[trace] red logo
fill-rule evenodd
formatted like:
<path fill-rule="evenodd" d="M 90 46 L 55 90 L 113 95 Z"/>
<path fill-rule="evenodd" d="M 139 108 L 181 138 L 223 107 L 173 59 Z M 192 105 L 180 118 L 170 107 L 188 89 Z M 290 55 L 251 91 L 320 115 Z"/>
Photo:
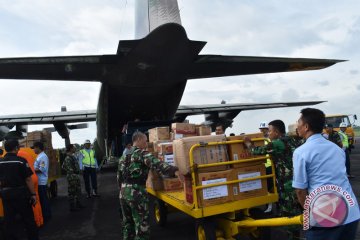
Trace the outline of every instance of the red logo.
<path fill-rule="evenodd" d="M 345 220 L 347 216 L 348 212 L 348 207 L 345 199 L 339 194 L 335 192 L 326 192 L 319 195 L 314 199 L 312 203 L 311 210 L 312 219 L 314 222 L 313 226 L 326 227 L 333 227 L 341 225 Z"/>

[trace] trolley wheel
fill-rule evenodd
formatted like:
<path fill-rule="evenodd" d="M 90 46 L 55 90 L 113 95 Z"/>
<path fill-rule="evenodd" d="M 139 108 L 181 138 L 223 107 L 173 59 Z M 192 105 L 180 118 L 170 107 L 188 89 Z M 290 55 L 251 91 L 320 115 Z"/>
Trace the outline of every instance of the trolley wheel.
<path fill-rule="evenodd" d="M 196 234 L 197 240 L 216 240 L 216 227 L 213 221 L 210 220 L 212 219 L 199 219 L 196 223 Z"/>
<path fill-rule="evenodd" d="M 163 227 L 166 225 L 167 219 L 167 208 L 165 204 L 162 200 L 158 200 L 158 199 L 154 201 L 154 217 L 156 224 L 162 227 Z"/>

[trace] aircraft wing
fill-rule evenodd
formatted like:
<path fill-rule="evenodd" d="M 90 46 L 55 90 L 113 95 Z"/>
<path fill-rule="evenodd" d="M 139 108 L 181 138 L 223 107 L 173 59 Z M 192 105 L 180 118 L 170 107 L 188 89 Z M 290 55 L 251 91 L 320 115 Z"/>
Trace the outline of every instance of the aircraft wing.
<path fill-rule="evenodd" d="M 274 108 L 291 107 L 299 106 L 316 105 L 325 101 L 308 101 L 306 102 L 289 102 L 267 103 L 258 103 L 254 104 L 250 103 L 228 104 L 197 105 L 180 105 L 175 115 L 174 120 L 177 121 L 184 121 L 187 116 L 193 115 L 204 114 L 207 124 L 211 125 L 214 129 L 216 124 L 220 123 L 227 127 L 231 126 L 233 120 L 241 111 L 250 110 L 254 110 Z"/>
<path fill-rule="evenodd" d="M 13 125 L 22 124 L 26 125 L 31 124 L 42 124 L 67 123 L 81 122 L 96 121 L 96 110 L 84 110 L 82 111 L 76 111 L 54 112 L 43 113 L 21 114 L 0 116 L 0 126 L 2 125 L 9 126 Z"/>
<path fill-rule="evenodd" d="M 94 55 L 90 56 L 75 56 L 53 57 L 39 57 L 17 58 L 4 58 L 0 59 L 0 79 L 25 79 L 48 80 L 57 80 L 68 81 L 66 80 L 75 81 L 100 81 L 104 78 L 115 63 L 117 63 L 119 56 L 115 55 Z"/>
<path fill-rule="evenodd" d="M 343 62 L 345 60 L 319 59 L 297 58 L 260 57 L 233 56 L 211 55 L 199 55 L 188 73 L 188 79 L 219 77 L 239 75 L 258 74 L 264 73 L 287 72 L 295 71 L 316 70 L 328 67 L 339 62 Z"/>

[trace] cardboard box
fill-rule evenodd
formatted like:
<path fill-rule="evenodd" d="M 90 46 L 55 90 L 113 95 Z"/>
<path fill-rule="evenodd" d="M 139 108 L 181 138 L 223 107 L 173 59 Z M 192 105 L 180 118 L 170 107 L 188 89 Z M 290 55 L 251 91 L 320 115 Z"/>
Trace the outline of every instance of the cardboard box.
<path fill-rule="evenodd" d="M 163 155 L 168 154 L 173 154 L 173 143 L 171 142 L 161 142 L 163 143 L 158 143 L 157 146 L 157 151 L 158 153 Z"/>
<path fill-rule="evenodd" d="M 170 138 L 170 134 L 169 127 L 156 127 L 158 128 L 153 128 L 148 130 L 149 134 L 149 142 L 154 142 L 160 140 L 169 140 Z"/>
<path fill-rule="evenodd" d="M 164 188 L 163 183 L 161 179 L 150 179 L 148 178 L 146 182 L 146 188 L 150 188 L 154 190 L 155 191 L 162 191 Z"/>
<path fill-rule="evenodd" d="M 161 175 L 155 170 L 149 170 L 148 177 L 148 178 L 155 179 L 162 179 Z"/>
<path fill-rule="evenodd" d="M 175 163 L 174 159 L 174 155 L 172 154 L 163 154 L 165 155 L 159 154 L 158 156 L 159 160 L 166 162 L 168 164 L 173 165 L 171 166 L 176 166 Z"/>
<path fill-rule="evenodd" d="M 22 146 L 27 147 L 31 147 L 33 146 L 35 142 L 41 142 L 44 144 L 44 148 L 45 150 L 49 149 L 49 150 L 53 149 L 52 146 L 52 137 L 51 132 L 49 132 L 45 130 L 41 131 L 35 131 L 27 133 L 26 141 L 25 143 L 25 139 L 21 144 Z"/>
<path fill-rule="evenodd" d="M 211 133 L 212 131 L 210 126 L 206 126 L 202 125 L 201 126 L 197 126 L 196 129 L 196 133 L 198 136 L 202 136 L 211 135 Z"/>
<path fill-rule="evenodd" d="M 192 137 L 174 140 L 173 145 L 174 156 L 176 165 L 179 169 L 180 173 L 184 175 L 188 174 L 190 171 L 190 161 L 189 152 L 191 147 L 195 144 L 201 143 L 216 142 L 221 142 L 226 140 L 225 135 L 211 135 L 209 136 L 202 136 Z M 196 148 L 193 153 L 194 161 L 195 164 L 203 164 L 216 163 L 228 161 L 227 149 L 225 145 L 217 145 L 215 146 L 207 146 Z M 198 169 L 199 172 L 219 171 L 228 169 L 228 165 L 222 165 L 224 166 L 219 166 L 203 168 Z"/>
<path fill-rule="evenodd" d="M 185 123 L 172 123 L 171 128 L 174 133 L 179 134 L 196 134 L 196 129 L 195 124 Z"/>
<path fill-rule="evenodd" d="M 153 152 L 152 152 L 155 157 L 158 158 L 159 154 L 158 149 L 159 151 L 158 146 L 159 144 L 169 142 L 169 140 L 160 140 L 152 142 L 153 148 Z"/>
<path fill-rule="evenodd" d="M 239 200 L 255 197 L 267 195 L 268 192 L 267 187 L 267 179 L 261 179 L 245 182 L 239 183 L 231 185 L 231 194 L 234 201 Z M 238 180 L 251 177 L 262 176 L 266 175 L 265 167 L 264 164 L 260 164 L 256 165 L 240 168 L 232 169 L 231 178 L 233 180 Z"/>
<path fill-rule="evenodd" d="M 177 178 L 163 178 L 163 182 L 164 190 L 167 191 L 175 191 L 183 188 L 183 185 L 181 181 Z"/>
<path fill-rule="evenodd" d="M 156 191 L 160 191 L 164 189 L 163 182 L 161 176 L 154 170 L 150 170 L 148 176 L 146 183 L 146 187 L 149 188 L 150 188 Z"/>
<path fill-rule="evenodd" d="M 41 141 L 43 137 L 42 131 L 35 131 L 27 133 L 27 140 L 32 140 Z"/>
<path fill-rule="evenodd" d="M 263 155 L 255 156 L 252 155 L 250 150 L 246 147 L 244 143 L 237 143 L 235 144 L 229 144 L 228 146 L 229 158 L 230 161 L 237 160 L 247 159 L 253 157 L 259 157 Z M 240 140 L 244 140 L 246 136 L 247 137 L 251 139 L 256 138 L 263 138 L 263 134 L 261 133 L 254 133 L 256 134 L 251 134 L 243 135 L 239 136 L 227 137 L 227 141 Z M 239 168 L 248 166 L 261 164 L 266 162 L 266 160 L 260 160 L 260 161 L 241 163 L 236 164 L 232 164 L 233 169 L 234 168 Z M 258 142 L 253 142 L 255 146 L 261 146 L 265 145 L 263 141 L 256 141 Z"/>
<path fill-rule="evenodd" d="M 154 153 L 155 151 L 153 142 L 148 142 L 147 145 L 147 151 L 151 153 Z"/>
<path fill-rule="evenodd" d="M 203 207 L 208 206 L 229 202 L 233 199 L 230 191 L 231 189 L 229 185 L 222 185 L 219 186 L 198 190 L 197 194 L 199 207 Z M 199 173 L 196 180 L 198 185 L 204 185 L 223 182 L 230 181 L 232 177 L 232 170 L 227 170 L 225 171 L 212 172 L 204 173 Z M 194 200 L 193 196 L 191 180 L 192 181 L 190 174 L 185 177 L 184 189 L 185 193 L 185 198 L 188 203 L 192 204 Z"/>
<path fill-rule="evenodd" d="M 171 140 L 183 139 L 181 138 L 192 137 L 197 136 L 197 134 L 183 134 L 173 133 L 172 137 L 174 138 Z"/>

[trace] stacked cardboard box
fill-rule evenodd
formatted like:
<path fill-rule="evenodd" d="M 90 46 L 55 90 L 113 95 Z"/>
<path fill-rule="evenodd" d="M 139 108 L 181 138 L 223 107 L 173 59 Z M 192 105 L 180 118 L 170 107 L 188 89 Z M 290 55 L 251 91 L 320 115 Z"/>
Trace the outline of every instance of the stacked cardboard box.
<path fill-rule="evenodd" d="M 258 196 L 262 196 L 267 194 L 267 188 L 266 179 L 255 180 L 239 183 L 214 187 L 206 188 L 197 192 L 198 200 L 198 205 L 202 207 L 214 205 Z M 240 163 L 232 164 L 230 170 L 221 171 L 218 169 L 214 172 L 210 171 L 204 172 L 198 172 L 195 175 L 195 181 L 197 185 L 204 185 L 214 183 L 218 183 L 265 175 L 265 168 L 264 164 L 265 160 L 261 160 L 244 163 Z M 245 146 L 243 143 L 234 144 L 228 145 L 228 149 L 230 157 L 230 160 L 237 160 L 248 159 L 257 156 L 252 156 L 250 151 Z M 184 190 L 186 201 L 191 204 L 193 203 L 192 179 L 190 175 L 185 176 Z M 256 138 L 262 138 L 262 134 L 250 134 L 247 135 L 231 137 L 227 138 L 228 141 L 233 140 L 242 140 L 246 137 L 251 139 Z M 256 142 L 253 142 L 254 145 L 259 146 L 264 145 L 263 141 Z M 174 149 L 176 148 L 174 143 Z"/>
<path fill-rule="evenodd" d="M 232 200 L 231 189 L 229 185 L 214 186 L 216 187 L 205 188 L 197 192 L 198 206 L 201 207 L 209 206 L 228 202 Z M 211 172 L 199 173 L 197 176 L 196 182 L 199 186 L 230 181 L 232 176 L 232 170 L 226 170 L 224 171 Z M 186 175 L 185 178 L 184 189 L 186 202 L 192 204 L 194 200 L 193 192 L 192 187 L 192 179 L 190 175 Z"/>
<path fill-rule="evenodd" d="M 176 191 L 183 188 L 183 185 L 181 181 L 177 178 L 163 178 L 162 184 L 163 182 L 164 191 Z"/>
<path fill-rule="evenodd" d="M 267 195 L 267 183 L 266 179 L 259 179 L 257 180 L 248 181 L 231 185 L 231 191 L 234 201 L 239 200 L 247 199 L 248 198 Z M 259 164 L 238 168 L 232 169 L 232 173 L 231 180 L 239 180 L 247 178 L 262 176 L 266 175 L 265 166 L 264 164 Z"/>
<path fill-rule="evenodd" d="M 246 182 L 234 184 L 231 187 L 231 192 L 234 200 L 240 200 L 253 197 L 267 195 L 267 183 L 266 179 L 258 180 L 248 181 Z M 239 180 L 241 179 L 266 175 L 264 162 L 265 164 L 266 159 L 262 160 L 232 164 L 232 180 Z M 256 156 L 251 154 L 251 151 L 246 147 L 244 143 L 236 143 L 228 146 L 229 154 L 231 160 L 240 160 L 258 157 L 264 157 L 264 155 Z M 228 137 L 228 141 L 237 140 L 244 140 L 245 138 L 254 139 L 263 138 L 263 133 L 256 133 L 254 134 L 250 134 L 238 136 Z M 264 146 L 264 141 L 254 141 L 252 142 L 255 147 L 260 146 Z"/>
<path fill-rule="evenodd" d="M 196 136 L 196 126 L 195 124 L 185 123 L 172 123 L 171 128 L 171 138 L 172 140 L 179 139 L 183 138 L 188 137 Z"/>
<path fill-rule="evenodd" d="M 162 179 L 160 175 L 154 170 L 150 170 L 148 176 L 146 183 L 146 187 L 149 188 L 150 188 L 156 191 L 160 191 L 164 189 L 164 187 Z"/>
<path fill-rule="evenodd" d="M 52 137 L 51 132 L 49 132 L 45 130 L 41 131 L 35 131 L 27 133 L 27 137 L 19 141 L 20 146 L 23 147 L 31 147 L 33 146 L 35 142 L 42 142 L 44 145 L 45 150 L 52 149 L 53 149 L 52 144 Z"/>
<path fill-rule="evenodd" d="M 246 147 L 244 143 L 236 143 L 234 144 L 229 144 L 228 147 L 229 156 L 231 161 L 238 160 L 247 159 L 253 157 L 257 157 L 252 155 L 250 150 Z M 243 135 L 239 136 L 227 137 L 227 141 L 242 140 L 246 138 L 254 139 L 257 138 L 263 138 L 263 134 L 261 133 L 254 133 L 256 134 L 251 134 Z M 267 160 L 261 160 L 253 162 L 241 163 L 233 164 L 233 168 L 245 167 L 246 166 L 260 164 L 265 162 Z M 252 143 L 255 145 L 253 146 L 262 146 L 264 145 L 264 141 L 256 141 Z"/>
<path fill-rule="evenodd" d="M 175 165 L 173 155 L 173 150 L 172 142 L 170 139 L 169 127 L 156 127 L 158 128 L 149 129 L 149 139 L 148 150 L 152 152 L 153 155 L 161 160 L 171 165 Z M 158 191 L 162 190 L 167 191 L 172 191 L 177 190 L 182 187 L 181 182 L 176 178 L 165 178 L 160 175 L 153 170 L 149 172 L 147 181 L 146 186 L 155 190 Z"/>
<path fill-rule="evenodd" d="M 19 142 L 20 146 L 23 147 L 29 147 L 27 148 L 33 147 L 34 143 L 37 142 L 42 142 L 44 145 L 44 151 L 48 157 L 49 159 L 49 167 L 48 174 L 49 178 L 52 178 L 56 176 L 60 176 L 61 174 L 61 168 L 59 162 L 59 157 L 56 150 L 53 149 L 52 142 L 52 137 L 51 132 L 44 130 L 42 131 L 35 131 L 27 133 L 27 137 L 26 137 L 20 141 Z"/>
<path fill-rule="evenodd" d="M 158 128 L 153 128 L 148 130 L 149 134 L 149 142 L 153 142 L 161 140 L 168 140 L 170 139 L 169 128 L 170 127 L 156 127 Z"/>
<path fill-rule="evenodd" d="M 238 136 L 226 138 L 225 135 L 211 135 L 211 128 L 187 123 L 174 123 L 171 127 L 169 138 L 174 139 L 173 143 L 161 136 L 167 136 L 166 130 L 158 129 L 150 131 L 152 137 L 148 137 L 152 142 L 154 154 L 161 160 L 177 166 L 181 174 L 185 175 L 185 181 L 183 185 L 186 202 L 193 204 L 193 197 L 192 182 L 194 181 L 198 186 L 241 179 L 248 177 L 260 176 L 265 175 L 264 160 L 247 163 L 238 163 L 230 165 L 217 166 L 195 169 L 195 179 L 192 179 L 190 173 L 190 163 L 189 150 L 195 144 L 201 143 L 203 146 L 195 149 L 193 153 L 195 166 L 201 164 L 206 164 L 224 162 L 230 160 L 238 160 L 247 159 L 253 157 L 250 152 L 243 143 L 237 144 L 227 145 L 205 146 L 209 142 L 220 142 L 228 140 L 244 140 L 245 137 L 252 138 L 262 138 L 262 134 L 254 134 Z M 228 185 L 222 185 L 214 187 L 206 188 L 197 191 L 198 203 L 199 207 L 204 207 L 252 197 L 266 195 L 267 191 L 266 180 L 264 179 Z M 147 182 L 147 186 L 156 190 L 175 191 L 182 187 L 181 184 L 177 178 L 164 178 L 155 172 L 150 172 Z M 263 145 L 263 141 L 253 142 L 257 146 Z"/>
<path fill-rule="evenodd" d="M 165 142 L 157 144 L 157 150 L 159 159 L 173 166 L 175 166 L 173 151 L 173 143 L 171 142 Z"/>
<path fill-rule="evenodd" d="M 176 165 L 179 169 L 180 173 L 184 175 L 190 173 L 190 159 L 189 154 L 190 148 L 195 144 L 201 143 L 205 146 L 197 148 L 193 151 L 194 164 L 206 164 L 223 162 L 228 161 L 228 157 L 227 150 L 225 145 L 207 146 L 206 147 L 206 143 L 213 142 L 221 142 L 226 141 L 225 135 L 208 135 L 210 136 L 205 136 L 189 137 L 176 140 L 173 141 L 173 146 L 175 162 Z M 200 168 L 199 172 L 205 172 L 226 170 L 228 167 L 225 165 L 221 166 L 217 166 L 204 168 Z"/>
<path fill-rule="evenodd" d="M 199 125 L 197 126 L 196 127 L 196 135 L 201 136 L 211 135 L 211 133 L 212 131 L 210 126 L 203 125 Z"/>

